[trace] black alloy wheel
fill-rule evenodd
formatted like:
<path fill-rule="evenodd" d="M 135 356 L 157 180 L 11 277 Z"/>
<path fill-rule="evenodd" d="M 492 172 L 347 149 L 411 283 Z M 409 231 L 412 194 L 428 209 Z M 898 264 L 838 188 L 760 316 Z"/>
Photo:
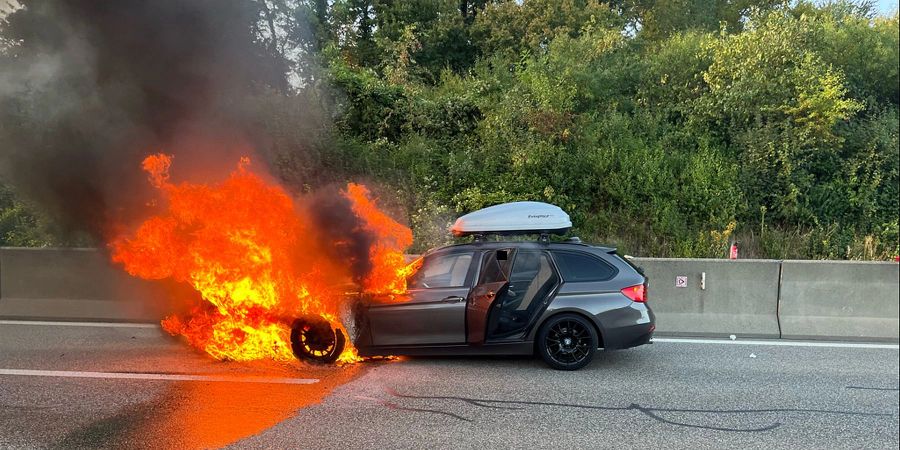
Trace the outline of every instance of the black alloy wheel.
<path fill-rule="evenodd" d="M 562 314 L 550 318 L 543 325 L 537 335 L 537 344 L 539 353 L 546 363 L 556 370 L 577 370 L 590 363 L 598 347 L 599 340 L 595 327 L 584 318 L 574 314 Z"/>
<path fill-rule="evenodd" d="M 290 338 L 293 353 L 298 359 L 324 363 L 332 363 L 339 357 L 345 346 L 345 338 L 343 332 L 339 329 L 333 329 L 328 321 L 318 317 L 314 318 L 307 317 L 295 320 L 292 326 Z"/>

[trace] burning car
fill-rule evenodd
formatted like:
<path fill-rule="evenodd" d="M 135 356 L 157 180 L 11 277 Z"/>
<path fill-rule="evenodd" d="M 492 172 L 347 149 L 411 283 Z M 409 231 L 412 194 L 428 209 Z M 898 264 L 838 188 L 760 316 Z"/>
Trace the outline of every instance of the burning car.
<path fill-rule="evenodd" d="M 556 206 L 531 201 L 497 205 L 460 217 L 451 229 L 458 236 L 472 236 L 474 242 L 432 250 L 410 265 L 403 254 L 413 241 L 412 232 L 380 209 L 367 187 L 349 182 L 344 189 L 296 196 L 253 169 L 249 158 L 242 158 L 234 171 L 221 182 L 203 183 L 170 180 L 171 154 L 148 155 L 141 164 L 158 195 L 147 205 L 151 213 L 134 228 L 121 226 L 109 245 L 112 260 L 133 276 L 150 280 L 173 280 L 194 290 L 179 299 L 185 308 L 161 320 L 162 329 L 218 360 L 245 361 L 263 359 L 353 362 L 362 356 L 448 354 L 540 354 L 553 368 L 575 370 L 589 363 L 598 348 L 627 348 L 648 342 L 654 329 L 654 317 L 646 302 L 646 277 L 611 248 L 586 245 L 575 239 L 551 243 L 550 234 L 564 234 L 572 227 L 568 215 Z M 502 242 L 485 238 L 496 235 L 540 235 L 540 240 Z"/>
<path fill-rule="evenodd" d="M 539 355 L 554 369 L 576 370 L 590 363 L 597 349 L 623 349 L 648 343 L 655 328 L 655 317 L 647 302 L 647 280 L 641 270 L 616 253 L 614 248 L 588 245 L 575 238 L 552 243 L 548 235 L 566 233 L 571 227 L 569 216 L 557 206 L 536 202 L 516 202 L 493 206 L 460 217 L 451 229 L 456 236 L 474 236 L 473 242 L 434 249 L 415 262 L 416 270 L 407 280 L 407 289 L 404 293 L 375 295 L 359 294 L 353 307 L 355 320 L 354 343 L 361 356 L 400 355 Z M 295 356 L 306 359 L 333 361 L 345 346 L 344 333 L 319 317 L 298 318 L 292 325 L 291 343 Z M 540 235 L 535 241 L 487 241 L 487 235 Z"/>

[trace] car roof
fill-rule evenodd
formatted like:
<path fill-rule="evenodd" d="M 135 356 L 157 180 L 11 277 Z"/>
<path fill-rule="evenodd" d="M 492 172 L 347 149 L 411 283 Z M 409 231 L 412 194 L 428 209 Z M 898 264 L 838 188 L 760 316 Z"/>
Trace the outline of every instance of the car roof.
<path fill-rule="evenodd" d="M 450 251 L 483 250 L 488 250 L 512 247 L 520 248 L 524 247 L 556 250 L 577 249 L 598 251 L 596 252 L 610 253 L 615 252 L 616 248 L 612 247 L 593 245 L 581 242 L 571 241 L 550 242 L 534 241 L 475 241 L 473 242 L 448 245 L 432 249 L 423 254 L 423 256 L 435 253 L 449 250 Z"/>

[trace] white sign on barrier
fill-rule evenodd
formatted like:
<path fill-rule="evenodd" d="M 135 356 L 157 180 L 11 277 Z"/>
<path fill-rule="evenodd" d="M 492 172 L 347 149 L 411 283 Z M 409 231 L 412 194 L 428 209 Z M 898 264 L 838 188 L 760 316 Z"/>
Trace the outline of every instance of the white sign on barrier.
<path fill-rule="evenodd" d="M 688 277 L 686 276 L 676 276 L 675 281 L 675 287 L 678 288 L 686 288 L 688 283 Z"/>

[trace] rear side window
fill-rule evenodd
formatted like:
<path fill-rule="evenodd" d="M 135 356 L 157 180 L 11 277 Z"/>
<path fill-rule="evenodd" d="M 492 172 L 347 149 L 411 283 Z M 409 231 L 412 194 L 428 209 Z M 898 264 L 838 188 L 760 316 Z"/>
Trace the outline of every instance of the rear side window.
<path fill-rule="evenodd" d="M 568 282 L 578 282 L 605 281 L 614 277 L 617 272 L 616 268 L 596 257 L 585 253 L 564 251 L 554 251 L 553 255 L 564 280 Z"/>

